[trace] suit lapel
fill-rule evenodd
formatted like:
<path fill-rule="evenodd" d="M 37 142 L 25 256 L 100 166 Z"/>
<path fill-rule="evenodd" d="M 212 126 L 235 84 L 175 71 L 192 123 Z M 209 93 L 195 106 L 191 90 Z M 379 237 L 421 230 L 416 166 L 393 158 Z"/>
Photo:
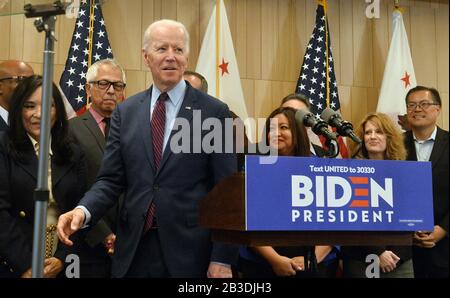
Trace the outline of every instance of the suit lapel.
<path fill-rule="evenodd" d="M 82 117 L 83 123 L 94 137 L 102 153 L 104 152 L 105 144 L 105 138 L 92 114 L 88 111 L 84 113 Z"/>
<path fill-rule="evenodd" d="M 139 123 L 141 132 L 140 135 L 144 144 L 146 155 L 151 167 L 153 171 L 154 169 L 153 151 L 152 144 L 151 128 L 150 113 L 151 97 L 152 91 L 152 86 L 147 91 L 145 95 L 140 101 L 141 107 L 139 110 Z"/>
<path fill-rule="evenodd" d="M 18 165 L 37 181 L 38 163 L 38 159 L 33 150 L 31 144 L 30 146 L 30 150 L 28 150 L 24 153 L 26 161 L 27 162 L 18 162 Z"/>
<path fill-rule="evenodd" d="M 176 118 L 182 118 L 186 119 L 188 123 L 192 126 L 192 122 L 193 112 L 196 108 L 197 99 L 193 93 L 192 88 L 187 84 L 185 95 L 181 106 Z M 167 161 L 172 154 L 172 150 L 170 148 L 170 142 L 173 136 L 177 132 L 172 129 L 166 146 L 163 154 L 162 159 L 158 173 L 164 166 Z M 193 129 L 191 126 L 191 130 Z"/>
<path fill-rule="evenodd" d="M 412 131 L 408 131 L 407 133 L 406 131 L 406 145 L 408 153 L 407 160 L 416 161 L 417 161 L 417 156 L 416 152 L 414 139 L 413 136 Z"/>
<path fill-rule="evenodd" d="M 52 159 L 51 165 L 52 181 L 52 188 L 54 188 L 74 165 L 75 164 L 71 162 L 69 163 L 66 161 L 63 165 L 54 163 L 53 160 L 53 156 Z"/>
<path fill-rule="evenodd" d="M 8 130 L 9 128 L 9 127 L 5 121 L 4 121 L 2 117 L 0 117 L 0 130 Z"/>
<path fill-rule="evenodd" d="M 432 162 L 432 166 L 433 168 L 438 165 L 438 161 L 440 157 L 443 153 L 445 149 L 444 138 L 444 134 L 442 130 L 438 127 L 437 130 L 436 138 L 433 147 L 432 152 L 430 156 L 430 161 Z"/>

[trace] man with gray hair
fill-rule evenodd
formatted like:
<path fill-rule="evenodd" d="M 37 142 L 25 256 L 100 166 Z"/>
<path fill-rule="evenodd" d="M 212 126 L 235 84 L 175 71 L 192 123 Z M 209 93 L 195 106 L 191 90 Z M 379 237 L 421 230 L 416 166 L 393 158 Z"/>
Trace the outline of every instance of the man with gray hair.
<path fill-rule="evenodd" d="M 69 130 L 70 134 L 75 141 L 79 143 L 85 154 L 87 166 L 87 174 L 88 188 L 95 182 L 101 163 L 109 130 L 111 116 L 117 105 L 124 100 L 126 81 L 125 73 L 122 67 L 113 59 L 105 59 L 96 62 L 89 67 L 86 77 L 86 93 L 91 102 L 89 109 L 83 114 L 69 120 Z M 81 268 L 81 277 L 109 277 L 111 259 L 108 254 L 112 255 L 114 251 L 115 233 L 115 225 L 118 206 L 116 203 L 103 218 L 87 234 L 86 241 L 90 247 L 85 247 L 82 251 L 87 253 L 80 256 Z"/>
<path fill-rule="evenodd" d="M 142 52 L 145 62 L 151 71 L 154 83 L 150 88 L 129 98 L 115 110 L 112 116 L 110 133 L 100 171 L 95 183 L 76 208 L 60 216 L 57 229 L 59 238 L 68 245 L 74 244 L 68 237 L 82 227 L 97 222 L 107 210 L 116 203 L 121 193 L 125 194 L 118 221 L 116 242 L 112 266 L 112 276 L 120 277 L 232 277 L 231 265 L 237 261 L 238 247 L 211 241 L 211 231 L 199 225 L 199 202 L 218 182 L 236 171 L 236 155 L 225 153 L 224 147 L 209 153 L 202 147 L 199 153 L 193 151 L 197 144 L 189 144 L 189 152 L 174 152 L 171 148 L 171 141 L 176 134 L 184 133 L 186 127 L 190 141 L 200 130 L 202 138 L 214 133 L 213 128 L 194 127 L 194 117 L 200 112 L 202 119 L 213 118 L 221 122 L 223 137 L 225 118 L 230 118 L 230 113 L 226 104 L 192 87 L 182 79 L 188 63 L 189 47 L 189 35 L 184 25 L 173 20 L 160 20 L 151 24 L 145 32 Z M 174 125 L 175 119 L 190 125 Z"/>

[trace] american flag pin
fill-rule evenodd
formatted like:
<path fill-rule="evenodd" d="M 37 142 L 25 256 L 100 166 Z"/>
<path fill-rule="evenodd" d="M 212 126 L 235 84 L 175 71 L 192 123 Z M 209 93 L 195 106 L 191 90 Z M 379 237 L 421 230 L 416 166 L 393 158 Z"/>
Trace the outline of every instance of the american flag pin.
<path fill-rule="evenodd" d="M 190 110 L 191 110 L 191 107 L 190 106 L 186 106 L 185 109 Z"/>

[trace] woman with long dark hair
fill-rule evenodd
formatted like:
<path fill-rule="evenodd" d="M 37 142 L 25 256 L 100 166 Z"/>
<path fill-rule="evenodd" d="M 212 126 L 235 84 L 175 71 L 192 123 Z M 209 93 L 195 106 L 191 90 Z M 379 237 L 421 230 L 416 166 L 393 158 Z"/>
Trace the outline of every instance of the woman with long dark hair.
<path fill-rule="evenodd" d="M 42 77 L 36 75 L 24 79 L 19 84 L 12 95 L 10 108 L 9 123 L 10 129 L 8 133 L 0 133 L 0 276 L 7 277 L 31 277 L 32 244 L 34 219 L 34 192 L 37 183 L 37 179 L 41 125 Z M 68 124 L 63 100 L 57 87 L 53 83 L 53 95 L 50 113 L 51 121 L 49 168 L 48 174 L 49 198 L 46 223 L 44 277 L 56 277 L 62 270 L 67 255 L 76 251 L 74 247 L 70 248 L 59 242 L 56 233 L 56 225 L 59 214 L 73 209 L 86 190 L 86 178 L 84 158 L 79 147 L 70 141 L 68 137 Z"/>
<path fill-rule="evenodd" d="M 314 275 L 316 265 L 316 261 L 314 251 L 314 246 L 308 247 L 283 247 L 261 246 L 256 246 L 241 249 L 240 262 L 242 272 L 244 277 L 257 278 L 284 277 L 290 276 L 301 277 L 310 277 Z M 310 156 L 310 145 L 307 133 L 305 127 L 295 120 L 295 109 L 288 107 L 280 107 L 273 111 L 266 120 L 264 141 L 265 145 L 270 147 L 272 153 L 275 152 L 279 156 Z"/>

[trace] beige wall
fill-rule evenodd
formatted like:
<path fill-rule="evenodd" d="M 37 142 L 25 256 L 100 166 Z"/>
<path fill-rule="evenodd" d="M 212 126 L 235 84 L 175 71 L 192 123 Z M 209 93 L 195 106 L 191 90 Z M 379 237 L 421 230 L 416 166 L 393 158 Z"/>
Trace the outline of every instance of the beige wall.
<path fill-rule="evenodd" d="M 266 117 L 283 96 L 294 91 L 305 48 L 314 27 L 316 0 L 225 0 L 243 87 L 249 114 L 256 117 Z M 365 15 L 366 4 L 364 0 L 329 0 L 329 22 L 335 65 L 343 116 L 356 123 L 368 112 L 375 111 L 392 29 L 391 15 L 394 0 L 381 0 L 381 18 L 368 20 Z M 146 88 L 151 82 L 151 76 L 143 63 L 140 53 L 142 32 L 152 21 L 162 18 L 173 18 L 185 23 L 191 35 L 191 54 L 189 67 L 194 70 L 202 40 L 215 0 L 107 0 L 103 7 L 104 16 L 114 55 L 127 71 L 128 81 L 127 94 L 131 95 Z M 449 31 L 448 0 L 404 0 L 399 2 L 404 8 L 404 20 L 409 39 L 418 84 L 436 87 L 441 93 L 444 103 L 439 125 L 449 129 Z M 1 38 L 0 49 L 0 60 L 13 59 L 22 59 L 31 63 L 38 73 L 42 71 L 43 34 L 37 33 L 31 21 L 18 15 L 0 17 Z M 66 60 L 75 20 L 61 17 L 57 21 L 55 68 L 55 81 L 59 81 Z M 53 0 L 11 0 L 0 12 L 17 11 L 26 3 L 49 3 Z"/>

